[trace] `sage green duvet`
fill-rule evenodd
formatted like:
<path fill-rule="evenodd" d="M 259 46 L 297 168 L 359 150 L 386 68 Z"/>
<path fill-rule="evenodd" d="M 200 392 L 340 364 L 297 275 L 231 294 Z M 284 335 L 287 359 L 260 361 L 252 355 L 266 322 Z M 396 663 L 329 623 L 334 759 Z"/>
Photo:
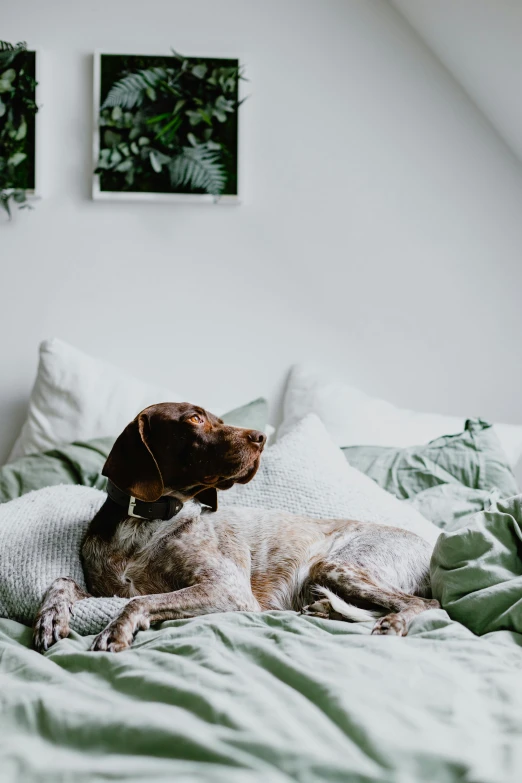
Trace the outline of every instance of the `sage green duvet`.
<path fill-rule="evenodd" d="M 41 656 L 31 650 L 30 628 L 0 618 L 0 783 L 112 781 L 199 783 L 371 782 L 404 783 L 519 783 L 522 779 L 522 497 L 495 503 L 495 494 L 512 492 L 514 478 L 498 451 L 489 425 L 471 423 L 462 436 L 440 439 L 422 448 L 378 455 L 367 448 L 351 449 L 347 458 L 366 462 L 360 466 L 393 493 L 420 504 L 443 529 L 432 560 L 433 588 L 453 619 L 441 609 L 415 617 L 407 638 L 371 636 L 369 626 L 307 618 L 288 612 L 222 614 L 169 622 L 137 636 L 132 649 L 115 655 L 88 651 L 92 638 L 72 635 Z M 97 487 L 110 438 L 25 458 L 0 470 L 0 502 L 48 484 L 80 482 Z"/>
<path fill-rule="evenodd" d="M 407 639 L 370 636 L 370 627 L 301 617 L 293 613 L 227 614 L 164 623 L 160 629 L 139 633 L 132 649 L 118 654 L 88 653 L 90 639 L 73 636 L 60 642 L 44 657 L 30 650 L 30 630 L 12 621 L 0 619 L 0 781 L 10 781 L 178 781 L 217 781 L 224 783 L 277 783 L 285 781 L 392 781 L 399 783 L 466 781 L 521 781 L 522 773 L 522 637 L 502 631 L 480 638 L 439 610 L 417 617 Z"/>

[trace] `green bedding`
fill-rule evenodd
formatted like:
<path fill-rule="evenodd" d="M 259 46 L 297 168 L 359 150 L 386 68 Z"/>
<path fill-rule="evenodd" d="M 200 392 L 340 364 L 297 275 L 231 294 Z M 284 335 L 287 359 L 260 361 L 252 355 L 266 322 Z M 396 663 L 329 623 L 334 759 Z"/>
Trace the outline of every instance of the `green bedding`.
<path fill-rule="evenodd" d="M 431 563 L 431 581 L 434 595 L 454 619 L 466 624 L 473 632 L 480 635 L 500 630 L 514 631 L 522 635 L 522 494 L 506 500 L 493 503 L 488 510 L 476 514 L 455 530 L 442 533 L 436 544 Z"/>
<path fill-rule="evenodd" d="M 290 612 L 257 614 L 232 613 L 164 623 L 160 629 L 139 633 L 132 649 L 116 655 L 87 652 L 91 639 L 74 636 L 57 644 L 44 658 L 30 650 L 30 630 L 12 621 L 0 620 L 0 778 L 3 783 L 14 781 L 133 781 L 250 783 L 376 781 L 394 783 L 469 781 L 476 783 L 520 781 L 522 766 L 522 651 L 520 635 L 499 632 L 480 639 L 439 610 L 417 617 L 407 639 L 370 636 L 370 627 L 302 617 Z"/>
<path fill-rule="evenodd" d="M 494 498 L 514 496 L 519 492 L 516 480 L 493 425 L 479 419 L 468 419 L 462 433 L 440 437 L 427 444 L 405 448 L 390 448 L 374 446 L 355 446 L 343 448 L 343 453 L 350 464 L 372 478 L 384 489 L 414 506 L 422 514 L 440 528 L 450 528 L 460 524 L 463 519 L 489 506 Z"/>
<path fill-rule="evenodd" d="M 138 635 L 131 650 L 115 655 L 88 652 L 92 638 L 72 634 L 42 657 L 31 650 L 31 630 L 12 621 L 0 620 L 0 783 L 116 781 L 210 783 L 317 783 L 454 783 L 518 783 L 522 778 L 522 498 L 500 502 L 490 482 L 491 473 L 472 473 L 483 457 L 470 458 L 473 442 L 491 435 L 484 426 L 469 436 L 462 456 L 471 487 L 448 477 L 440 462 L 449 452 L 425 451 L 426 462 L 407 456 L 413 472 L 388 472 L 404 488 L 412 476 L 419 493 L 409 501 L 429 505 L 445 527 L 431 561 L 434 590 L 453 619 L 441 609 L 415 617 L 407 638 L 370 636 L 370 626 L 306 618 L 291 612 L 233 613 L 169 622 Z M 36 484 L 78 483 L 95 484 L 112 439 L 102 439 L 22 460 L 0 470 L 0 500 L 26 492 Z M 494 483 L 511 482 L 500 459 Z M 429 464 L 431 484 L 420 490 L 423 466 Z M 461 524 L 470 509 L 482 512 Z M 460 451 L 463 440 L 446 443 Z"/>

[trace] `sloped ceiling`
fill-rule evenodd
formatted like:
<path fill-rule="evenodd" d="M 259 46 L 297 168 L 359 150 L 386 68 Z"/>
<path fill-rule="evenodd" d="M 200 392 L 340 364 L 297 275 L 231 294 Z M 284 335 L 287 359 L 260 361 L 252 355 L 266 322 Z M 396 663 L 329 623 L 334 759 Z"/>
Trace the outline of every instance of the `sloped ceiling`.
<path fill-rule="evenodd" d="M 522 0 L 388 0 L 402 14 L 479 108 L 513 152 L 522 162 Z"/>

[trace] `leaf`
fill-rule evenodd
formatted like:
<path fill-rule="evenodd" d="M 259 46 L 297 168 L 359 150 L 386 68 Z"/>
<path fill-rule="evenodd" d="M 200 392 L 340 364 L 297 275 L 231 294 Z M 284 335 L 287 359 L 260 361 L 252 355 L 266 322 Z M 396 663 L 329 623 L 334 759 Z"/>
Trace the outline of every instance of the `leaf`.
<path fill-rule="evenodd" d="M 115 167 L 115 171 L 120 172 L 126 172 L 133 168 L 133 163 L 132 159 L 128 158 L 125 160 L 117 166 Z"/>
<path fill-rule="evenodd" d="M 4 41 L 0 41 L 0 52 L 11 52 L 16 51 L 16 52 L 27 49 L 27 45 L 26 42 L 19 42 L 14 45 L 8 42 Z"/>
<path fill-rule="evenodd" d="M 16 141 L 20 141 L 24 139 L 26 137 L 27 131 L 27 124 L 24 117 L 22 120 L 18 128 L 14 137 Z"/>
<path fill-rule="evenodd" d="M 24 42 L 20 42 L 14 45 L 4 41 L 0 41 L 0 67 L 6 67 L 11 64 L 17 55 L 22 51 L 27 50 L 27 44 Z"/>
<path fill-rule="evenodd" d="M 6 107 L 2 100 L 0 98 L 0 118 L 4 115 L 6 111 Z"/>
<path fill-rule="evenodd" d="M 121 134 L 115 132 L 110 130 L 106 130 L 103 136 L 105 144 L 109 147 L 114 147 L 120 143 L 122 138 Z"/>
<path fill-rule="evenodd" d="M 13 194 L 13 199 L 16 203 L 21 204 L 26 202 L 27 200 L 27 196 L 24 190 L 16 190 Z"/>
<path fill-rule="evenodd" d="M 8 69 L 0 75 L 0 93 L 10 92 L 13 88 L 13 82 L 16 77 L 16 71 L 13 69 Z"/>
<path fill-rule="evenodd" d="M 204 64 L 198 64 L 192 68 L 192 74 L 196 77 L 200 79 L 204 78 L 208 70 L 206 65 Z"/>
<path fill-rule="evenodd" d="M 185 114 L 189 117 L 189 121 L 191 125 L 195 127 L 196 126 L 203 120 L 199 111 L 187 110 Z"/>
<path fill-rule="evenodd" d="M 235 110 L 234 105 L 234 101 L 226 99 L 223 95 L 219 95 L 216 101 L 215 105 L 217 109 L 223 112 L 233 113 Z"/>
<path fill-rule="evenodd" d="M 27 154 L 22 152 L 15 152 L 8 160 L 8 164 L 14 167 L 18 166 L 21 163 L 27 158 Z"/>
<path fill-rule="evenodd" d="M 160 82 L 168 82 L 170 75 L 169 69 L 158 67 L 153 68 L 142 70 L 127 75 L 115 83 L 111 88 L 101 107 L 102 110 L 109 107 L 117 106 L 128 109 L 132 109 L 136 106 L 140 106 L 148 93 L 149 97 Z"/>
<path fill-rule="evenodd" d="M 168 139 L 171 140 L 173 139 L 177 130 L 182 123 L 182 119 L 179 115 L 175 115 L 172 120 L 157 133 L 155 138 L 158 139 L 167 134 Z"/>
<path fill-rule="evenodd" d="M 194 189 L 202 189 L 214 196 L 220 195 L 224 188 L 226 181 L 226 175 L 219 154 L 208 149 L 206 145 L 202 144 L 196 147 L 184 147 L 181 153 L 172 159 L 169 164 L 170 179 L 172 186 L 189 185 Z"/>
<path fill-rule="evenodd" d="M 123 112 L 121 107 L 119 106 L 114 106 L 111 113 L 111 117 L 113 121 L 118 122 L 123 116 Z"/>
<path fill-rule="evenodd" d="M 100 169 L 101 170 L 111 169 L 110 159 L 112 151 L 113 150 L 105 148 L 100 151 L 97 168 L 95 173 L 99 173 Z"/>
<path fill-rule="evenodd" d="M 2 81 L 6 81 L 10 83 L 13 82 L 16 77 L 16 73 L 15 69 L 12 68 L 5 71 L 1 74 L 0 73 L 0 78 Z"/>
<path fill-rule="evenodd" d="M 9 218 L 10 220 L 11 218 L 11 213 L 9 201 L 9 195 L 2 193 L 0 195 L 0 205 L 6 212 Z"/>
<path fill-rule="evenodd" d="M 147 124 L 155 124 L 164 119 L 171 117 L 171 113 L 170 112 L 166 112 L 149 118 L 146 121 Z"/>
<path fill-rule="evenodd" d="M 151 150 L 149 156 L 150 162 L 153 169 L 156 173 L 160 173 L 162 169 L 162 165 L 158 158 L 156 153 L 154 152 L 156 151 Z"/>

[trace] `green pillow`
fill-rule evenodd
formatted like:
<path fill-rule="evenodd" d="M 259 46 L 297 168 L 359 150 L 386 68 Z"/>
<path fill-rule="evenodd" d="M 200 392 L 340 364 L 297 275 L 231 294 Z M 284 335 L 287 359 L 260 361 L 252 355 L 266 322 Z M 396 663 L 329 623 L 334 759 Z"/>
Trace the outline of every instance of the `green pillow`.
<path fill-rule="evenodd" d="M 509 497 L 518 493 L 517 483 L 493 426 L 479 419 L 466 420 L 464 433 L 440 437 L 425 445 L 399 449 L 368 446 L 356 446 L 343 448 L 344 455 L 350 464 L 372 478 L 382 487 L 400 499 L 408 499 L 427 489 L 446 484 L 455 484 L 474 489 L 489 491 L 497 489 L 502 497 Z"/>
<path fill-rule="evenodd" d="M 222 415 L 221 417 L 225 423 L 229 425 L 259 430 L 265 432 L 268 424 L 268 403 L 266 399 L 261 397 L 247 404 Z"/>
<path fill-rule="evenodd" d="M 425 445 L 401 449 L 370 446 L 345 447 L 343 451 L 350 464 L 375 480 L 381 487 L 414 506 L 421 513 L 440 528 L 453 528 L 464 518 L 486 508 L 495 498 L 515 496 L 519 491 L 516 480 L 492 425 L 479 419 L 466 421 L 465 432 L 438 438 Z"/>
<path fill-rule="evenodd" d="M 6 502 L 34 490 L 49 486 L 61 484 L 77 484 L 104 489 L 107 480 L 100 473 L 115 440 L 115 436 L 107 436 L 84 442 L 77 442 L 42 453 L 25 456 L 0 468 L 0 502 Z M 248 404 L 224 414 L 222 418 L 228 424 L 266 431 L 268 415 L 268 404 L 265 398 L 259 398 Z"/>

